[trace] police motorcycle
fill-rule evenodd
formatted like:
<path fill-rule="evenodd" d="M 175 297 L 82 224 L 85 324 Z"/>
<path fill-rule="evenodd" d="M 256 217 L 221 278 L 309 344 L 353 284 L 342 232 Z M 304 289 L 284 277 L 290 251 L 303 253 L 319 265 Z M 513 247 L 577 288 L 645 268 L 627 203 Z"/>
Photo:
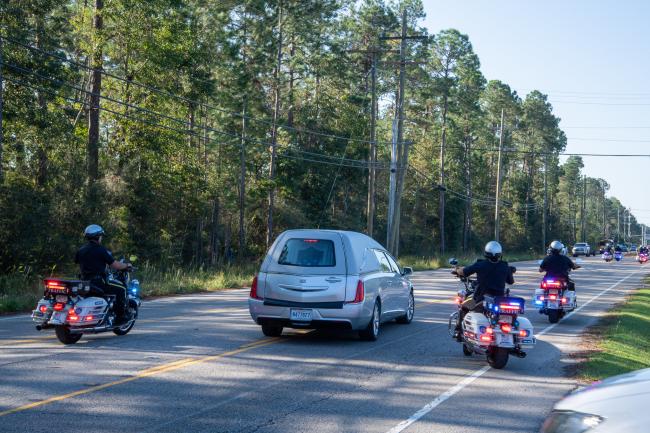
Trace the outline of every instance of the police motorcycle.
<path fill-rule="evenodd" d="M 648 253 L 640 252 L 637 256 L 637 261 L 641 264 L 645 264 L 648 260 Z"/>
<path fill-rule="evenodd" d="M 602 257 L 605 262 L 611 262 L 613 259 L 612 253 L 606 250 L 602 253 Z"/>
<path fill-rule="evenodd" d="M 115 295 L 99 295 L 97 289 L 88 281 L 72 279 L 48 278 L 44 279 L 44 294 L 31 315 L 38 331 L 53 328 L 59 341 L 64 344 L 73 344 L 80 340 L 83 334 L 107 332 L 111 331 L 120 336 L 128 334 L 135 324 L 141 304 L 140 291 L 140 282 L 132 277 L 131 270 L 116 271 L 112 270 L 107 277 L 108 281 L 124 284 L 127 288 L 127 314 L 130 319 L 123 323 L 116 323 L 116 314 L 114 310 Z"/>
<path fill-rule="evenodd" d="M 623 258 L 623 252 L 621 251 L 615 251 L 614 255 L 614 259 L 618 262 L 622 260 Z"/>
<path fill-rule="evenodd" d="M 540 314 L 547 315 L 550 323 L 556 323 L 567 314 L 571 312 L 577 308 L 577 299 L 575 291 L 568 290 L 569 284 L 569 280 L 565 278 L 548 277 L 544 277 L 541 282 L 539 288 L 535 290 L 533 301 L 534 305 L 539 309 Z M 577 259 L 576 264 L 582 264 L 581 260 Z M 542 261 L 537 262 L 541 265 Z"/>
<path fill-rule="evenodd" d="M 461 340 L 463 352 L 466 357 L 474 354 L 485 355 L 490 366 L 496 369 L 501 369 L 505 367 L 511 354 L 524 359 L 527 354 L 522 350 L 533 348 L 536 342 L 531 321 L 519 315 L 524 314 L 525 302 L 523 298 L 509 296 L 509 289 L 506 289 L 506 296 L 489 297 L 485 296 L 483 303 L 483 312 L 469 311 L 465 316 L 461 324 Z M 479 284 L 475 278 L 459 276 L 452 270 L 462 283 L 455 299 L 457 310 L 450 315 L 448 325 L 449 333 L 453 337 L 461 311 L 463 302 L 477 290 Z M 449 263 L 454 267 L 458 264 L 457 259 L 450 259 Z M 512 266 L 513 274 L 516 269 Z"/>

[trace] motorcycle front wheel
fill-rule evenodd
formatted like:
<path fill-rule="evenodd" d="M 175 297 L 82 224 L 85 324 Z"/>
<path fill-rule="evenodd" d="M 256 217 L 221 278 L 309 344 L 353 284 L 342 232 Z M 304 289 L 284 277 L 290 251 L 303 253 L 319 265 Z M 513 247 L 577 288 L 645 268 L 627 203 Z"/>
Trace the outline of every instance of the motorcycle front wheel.
<path fill-rule="evenodd" d="M 128 334 L 133 327 L 134 327 L 138 314 L 138 307 L 136 306 L 132 306 L 134 307 L 130 307 L 134 310 L 133 315 L 133 319 L 122 326 L 117 328 L 113 329 L 113 331 L 116 335 L 121 336 Z"/>
<path fill-rule="evenodd" d="M 82 333 L 71 333 L 67 327 L 63 326 L 55 326 L 55 333 L 58 340 L 62 343 L 67 345 L 74 344 L 79 341 L 82 336 Z"/>

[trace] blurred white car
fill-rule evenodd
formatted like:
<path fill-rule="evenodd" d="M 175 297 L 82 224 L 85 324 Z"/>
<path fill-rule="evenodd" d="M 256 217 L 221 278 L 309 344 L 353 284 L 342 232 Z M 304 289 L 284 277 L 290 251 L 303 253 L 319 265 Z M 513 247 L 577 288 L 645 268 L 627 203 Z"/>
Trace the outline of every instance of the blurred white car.
<path fill-rule="evenodd" d="M 588 387 L 575 391 L 556 404 L 553 410 L 545 421 L 540 431 L 542 433 L 646 433 L 650 431 L 650 368 L 622 375 L 615 376 L 593 384 Z"/>

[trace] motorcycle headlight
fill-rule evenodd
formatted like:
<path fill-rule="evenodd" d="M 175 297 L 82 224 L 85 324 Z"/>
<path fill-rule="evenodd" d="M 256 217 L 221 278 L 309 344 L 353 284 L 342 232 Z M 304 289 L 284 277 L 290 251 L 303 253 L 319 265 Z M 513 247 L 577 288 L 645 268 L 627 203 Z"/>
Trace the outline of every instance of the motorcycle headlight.
<path fill-rule="evenodd" d="M 539 433 L 580 433 L 587 432 L 597 426 L 605 420 L 602 417 L 595 415 L 571 411 L 552 411 L 551 413 L 545 421 Z"/>

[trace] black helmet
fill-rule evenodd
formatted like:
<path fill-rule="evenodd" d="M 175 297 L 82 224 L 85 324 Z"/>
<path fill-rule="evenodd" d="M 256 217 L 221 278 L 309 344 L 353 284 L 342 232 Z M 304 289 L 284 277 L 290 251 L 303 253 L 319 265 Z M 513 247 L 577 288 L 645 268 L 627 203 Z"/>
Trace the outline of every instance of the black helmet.
<path fill-rule="evenodd" d="M 92 225 L 87 226 L 85 230 L 84 231 L 84 237 L 88 240 L 98 240 L 101 236 L 105 236 L 105 232 L 101 226 L 94 224 L 90 224 Z"/>
<path fill-rule="evenodd" d="M 493 262 L 497 262 L 501 259 L 502 255 L 502 248 L 500 244 L 496 241 L 489 241 L 485 246 L 484 252 L 484 256 L 489 260 Z"/>

